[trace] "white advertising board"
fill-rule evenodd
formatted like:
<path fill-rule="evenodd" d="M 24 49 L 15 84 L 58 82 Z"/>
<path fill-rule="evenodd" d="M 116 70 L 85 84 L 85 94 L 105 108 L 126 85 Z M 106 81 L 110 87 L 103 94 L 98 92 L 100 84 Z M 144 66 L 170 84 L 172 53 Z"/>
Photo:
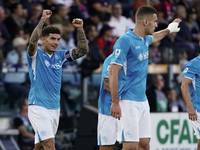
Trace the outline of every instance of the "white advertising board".
<path fill-rule="evenodd" d="M 150 150 L 197 150 L 197 140 L 195 136 L 194 137 L 194 132 L 191 125 L 189 120 L 188 119 L 188 114 L 186 113 L 151 113 L 152 130 L 152 137 L 150 143 Z"/>

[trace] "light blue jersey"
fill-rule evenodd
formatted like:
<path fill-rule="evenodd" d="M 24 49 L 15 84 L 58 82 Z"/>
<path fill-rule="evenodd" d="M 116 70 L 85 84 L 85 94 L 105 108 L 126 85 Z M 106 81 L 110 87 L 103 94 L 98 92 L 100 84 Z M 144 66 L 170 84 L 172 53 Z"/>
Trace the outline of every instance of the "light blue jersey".
<path fill-rule="evenodd" d="M 29 100 L 29 105 L 33 104 L 44 107 L 50 109 L 56 109 L 60 108 L 60 93 L 61 83 L 62 69 L 62 65 L 67 59 L 69 63 L 70 62 L 74 60 L 70 57 L 70 51 L 60 50 L 56 50 L 51 56 L 44 52 L 41 47 L 38 47 L 38 49 L 34 56 L 30 57 L 29 56 L 27 52 L 29 75 L 31 83 L 31 88 L 29 93 L 28 102 Z"/>
<path fill-rule="evenodd" d="M 98 102 L 98 112 L 104 114 L 104 115 L 108 115 L 111 116 L 110 112 L 110 108 L 112 103 L 111 96 L 108 92 L 104 90 L 104 78 L 108 78 L 109 76 L 109 72 L 110 66 L 111 56 L 112 54 L 106 58 L 103 64 L 102 68 L 101 81 L 100 90 Z"/>
<path fill-rule="evenodd" d="M 151 43 L 152 43 L 153 37 L 149 35 L 148 35 L 144 38 L 138 37 L 133 31 L 132 33 L 132 29 L 128 29 L 126 34 L 125 34 L 117 40 L 114 46 L 114 49 L 111 61 L 111 64 L 115 64 L 123 66 L 123 72 L 119 72 L 118 76 L 119 78 L 119 85 L 118 89 L 119 95 L 119 100 L 125 100 L 142 101 L 146 101 L 147 99 L 145 92 L 146 92 L 146 79 L 148 67 L 148 48 Z"/>
<path fill-rule="evenodd" d="M 184 77 L 192 80 L 192 82 L 189 86 L 190 94 L 190 96 L 194 109 L 197 110 L 198 113 L 200 113 L 200 64 L 199 66 L 200 62 L 200 54 L 199 56 L 193 59 L 187 63 L 182 73 L 182 74 Z"/>

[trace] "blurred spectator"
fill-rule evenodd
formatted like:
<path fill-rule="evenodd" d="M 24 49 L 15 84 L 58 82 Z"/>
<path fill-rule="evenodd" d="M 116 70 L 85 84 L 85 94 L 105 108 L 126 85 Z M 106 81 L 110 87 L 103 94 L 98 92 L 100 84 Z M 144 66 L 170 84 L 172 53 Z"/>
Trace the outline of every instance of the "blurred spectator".
<path fill-rule="evenodd" d="M 26 53 L 27 41 L 20 37 L 18 37 L 13 40 L 13 45 L 14 49 L 7 54 L 6 61 L 8 69 L 8 71 L 5 75 L 4 77 L 4 81 L 5 89 L 8 95 L 8 97 L 5 101 L 10 103 L 10 108 L 14 108 L 14 106 L 16 99 L 23 97 L 28 97 L 28 96 L 30 85 L 31 84 L 27 83 L 26 73 L 24 70 L 24 66 L 26 69 L 27 62 Z"/>
<path fill-rule="evenodd" d="M 149 63 L 153 63 L 158 64 L 161 62 L 161 52 L 159 47 L 160 45 L 160 41 L 156 43 L 155 43 L 151 45 L 150 44 L 149 51 Z"/>
<path fill-rule="evenodd" d="M 90 13 L 91 13 L 95 10 L 104 13 L 102 14 L 110 13 L 111 15 L 111 1 L 109 0 L 88 0 L 88 4 L 90 4 L 89 7 L 90 5 L 89 12 Z"/>
<path fill-rule="evenodd" d="M 113 28 L 108 25 L 104 25 L 100 32 L 100 35 L 98 39 L 97 40 L 97 44 L 99 48 L 103 55 L 103 60 L 105 60 L 111 53 L 112 55 L 113 49 L 114 43 L 115 43 L 112 39 L 112 30 Z"/>
<path fill-rule="evenodd" d="M 2 35 L 2 37 L 6 39 L 7 42 L 10 42 L 10 36 L 9 32 L 7 28 L 3 22 L 5 18 L 5 11 L 3 7 L 0 7 L 0 27 Z"/>
<path fill-rule="evenodd" d="M 10 8 L 11 13 L 9 17 L 8 17 L 4 20 L 4 24 L 5 24 L 12 38 L 13 39 L 16 32 L 19 28 L 23 28 L 24 24 L 25 26 L 26 20 L 24 16 L 24 10 L 22 4 L 18 3 L 16 3 L 11 5 L 10 4 L 9 10 Z"/>
<path fill-rule="evenodd" d="M 190 8 L 189 10 L 188 8 L 187 15 L 186 23 L 188 26 L 188 30 L 191 32 L 192 36 L 192 40 L 195 44 L 196 43 L 197 46 L 195 47 L 198 47 L 198 43 L 200 40 L 200 32 L 199 27 L 196 21 L 197 17 L 197 12 L 195 8 Z"/>
<path fill-rule="evenodd" d="M 180 73 L 177 77 L 178 78 L 176 78 L 179 85 L 182 83 L 182 73 L 184 69 L 186 64 L 187 64 L 188 60 L 187 57 L 188 59 L 187 52 L 184 50 L 180 50 L 179 53 L 179 59 Z"/>
<path fill-rule="evenodd" d="M 187 112 L 187 106 L 182 99 L 177 99 L 177 95 L 176 91 L 172 88 L 168 88 L 166 91 L 166 95 L 168 100 L 168 112 Z"/>
<path fill-rule="evenodd" d="M 74 1 L 71 6 L 70 9 L 71 11 L 69 13 L 70 19 L 71 21 L 75 18 L 87 19 L 89 17 L 85 18 L 85 17 L 81 10 L 79 9 L 81 5 L 81 4 L 80 0 L 74 0 Z"/>
<path fill-rule="evenodd" d="M 20 109 L 16 116 L 14 117 L 13 122 L 14 128 L 18 129 L 19 131 L 18 140 L 18 144 L 21 150 L 33 150 L 34 148 L 34 132 L 32 128 L 31 124 L 28 118 L 28 99 L 26 98 L 21 98 L 18 104 L 19 109 Z"/>
<path fill-rule="evenodd" d="M 71 35 L 75 30 L 75 29 L 72 25 L 69 19 L 66 18 L 67 13 L 68 15 L 69 10 L 70 9 L 65 6 L 60 4 L 60 5 L 57 6 L 55 10 L 55 12 L 51 18 L 50 19 L 50 23 L 53 24 L 61 24 L 63 26 L 62 29 L 63 35 L 62 33 L 62 38 L 67 41 L 68 41 L 70 37 L 70 33 Z"/>
<path fill-rule="evenodd" d="M 172 7 L 169 1 L 170 0 L 164 0 L 160 1 L 160 2 L 157 7 L 158 15 L 158 19 L 159 23 L 169 24 L 168 23 L 171 19 L 172 21 Z"/>
<path fill-rule="evenodd" d="M 191 7 L 191 8 L 195 8 L 197 11 L 197 22 L 200 29 L 200 1 L 198 0 L 196 1 L 195 1 Z"/>
<path fill-rule="evenodd" d="M 52 11 L 54 15 L 56 7 L 56 0 L 44 0 L 44 2 L 42 2 L 43 8 L 43 9 L 47 9 Z"/>
<path fill-rule="evenodd" d="M 131 12 L 133 5 L 135 1 L 136 0 L 124 0 L 126 1 L 122 0 L 118 0 L 118 1 L 121 5 L 122 6 L 123 16 L 127 17 L 127 18 L 131 16 L 132 15 L 130 14 L 134 12 Z"/>
<path fill-rule="evenodd" d="M 81 4 L 80 3 L 79 9 L 82 13 L 83 14 L 85 19 L 88 19 L 89 17 L 89 15 L 87 7 L 87 0 L 80 0 Z"/>
<path fill-rule="evenodd" d="M 162 75 L 160 74 L 155 74 L 153 75 L 152 76 L 152 84 L 150 88 L 148 90 L 147 88 L 146 94 L 149 102 L 150 108 L 150 112 L 167 112 L 168 106 L 168 102 L 167 98 L 165 94 L 162 90 L 163 89 L 165 85 L 165 81 Z"/>
<path fill-rule="evenodd" d="M 20 1 L 23 6 L 23 9 L 24 7 L 27 11 L 29 17 L 31 15 L 31 11 L 33 6 L 33 4 L 37 2 L 37 0 L 20 0 Z"/>
<path fill-rule="evenodd" d="M 89 51 L 85 58 L 82 62 L 80 66 L 81 70 L 81 74 L 82 78 L 89 76 L 92 74 L 93 70 L 97 69 L 103 61 L 103 57 L 102 53 L 99 48 L 96 41 L 97 33 L 96 27 L 93 25 L 89 25 L 85 27 L 85 33 L 88 40 Z"/>
<path fill-rule="evenodd" d="M 188 56 L 188 58 L 189 60 L 193 58 L 193 54 L 197 45 L 194 44 L 192 40 L 193 39 L 193 35 L 191 31 L 189 29 L 187 24 L 185 20 L 187 16 L 187 13 L 185 7 L 181 5 L 178 5 L 176 11 L 176 18 L 179 18 L 183 21 L 179 24 L 180 28 L 180 31 L 178 32 L 176 37 L 175 40 L 177 44 L 180 49 L 184 49 L 187 50 Z"/>
<path fill-rule="evenodd" d="M 63 26 L 60 24 L 51 24 L 54 26 L 58 27 L 60 29 L 61 33 L 61 35 L 60 33 L 61 37 L 59 41 L 59 45 L 58 45 L 57 49 L 64 49 L 62 50 L 70 49 L 76 47 L 74 43 L 74 39 L 72 37 L 67 41 L 62 38 L 63 32 Z"/>
<path fill-rule="evenodd" d="M 74 1 L 75 0 L 55 0 L 56 5 L 60 5 L 58 4 L 64 5 L 69 8 L 70 7 L 71 7 Z"/>
<path fill-rule="evenodd" d="M 138 8 L 143 5 L 150 5 L 150 0 L 134 0 L 134 2 L 132 6 L 133 6 L 133 12 L 135 13 Z"/>
<path fill-rule="evenodd" d="M 29 33 L 32 33 L 35 28 L 37 25 L 40 19 L 42 12 L 43 8 L 41 4 L 40 3 L 36 3 L 34 4 L 33 4 L 30 15 L 27 20 L 24 28 L 28 29 Z"/>
<path fill-rule="evenodd" d="M 122 16 L 122 10 L 121 5 L 120 3 L 116 3 L 112 5 L 112 15 L 109 23 L 108 23 L 111 27 L 115 27 L 114 28 L 112 31 L 114 39 L 117 39 L 123 35 L 129 27 L 129 24 L 126 17 Z"/>
<path fill-rule="evenodd" d="M 95 11 L 93 11 L 93 12 L 89 14 L 89 18 L 84 21 L 84 27 L 88 26 L 89 25 L 94 25 L 98 31 L 102 28 L 100 16 L 101 16 L 101 12 Z"/>

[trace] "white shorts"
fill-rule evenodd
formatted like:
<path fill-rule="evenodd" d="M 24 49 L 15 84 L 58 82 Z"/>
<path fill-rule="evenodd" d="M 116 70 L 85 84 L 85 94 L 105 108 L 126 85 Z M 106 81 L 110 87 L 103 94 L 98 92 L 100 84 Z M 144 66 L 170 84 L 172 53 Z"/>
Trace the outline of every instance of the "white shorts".
<path fill-rule="evenodd" d="M 139 142 L 139 139 L 142 138 L 151 138 L 151 121 L 150 114 L 149 105 L 147 100 L 142 102 L 127 100 L 120 100 L 119 102 L 121 109 L 122 116 L 119 121 L 118 119 L 117 122 L 118 129 L 117 134 L 117 141 L 121 142 L 125 142 L 129 141 L 134 142 Z"/>
<path fill-rule="evenodd" d="M 198 140 L 199 138 L 200 140 L 200 113 L 196 112 L 197 114 L 197 121 L 193 121 L 189 120 L 190 121 L 193 128 L 195 132 L 194 134 Z"/>
<path fill-rule="evenodd" d="M 113 118 L 115 117 L 105 115 L 101 113 L 98 113 L 98 125 L 97 134 L 98 144 L 99 146 L 108 145 L 114 145 L 117 139 L 117 119 Z"/>
<path fill-rule="evenodd" d="M 54 138 L 57 131 L 58 126 L 59 122 L 60 109 L 48 109 L 40 106 L 34 105 L 29 105 L 28 108 L 28 116 L 32 126 L 35 132 L 35 144 L 36 144 L 42 141 L 47 139 Z"/>

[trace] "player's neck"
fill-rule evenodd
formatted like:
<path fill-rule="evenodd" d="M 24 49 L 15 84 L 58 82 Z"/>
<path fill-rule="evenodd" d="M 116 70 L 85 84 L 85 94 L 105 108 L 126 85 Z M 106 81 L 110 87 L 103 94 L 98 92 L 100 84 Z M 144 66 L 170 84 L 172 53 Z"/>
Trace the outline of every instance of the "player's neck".
<path fill-rule="evenodd" d="M 45 53 L 50 54 L 48 55 L 52 55 L 54 53 L 52 52 L 47 50 L 47 49 L 43 44 L 42 47 L 41 47 Z"/>
<path fill-rule="evenodd" d="M 145 38 L 144 37 L 146 36 L 144 28 L 142 28 L 138 25 L 137 24 L 133 30 L 134 33 L 139 37 Z"/>

